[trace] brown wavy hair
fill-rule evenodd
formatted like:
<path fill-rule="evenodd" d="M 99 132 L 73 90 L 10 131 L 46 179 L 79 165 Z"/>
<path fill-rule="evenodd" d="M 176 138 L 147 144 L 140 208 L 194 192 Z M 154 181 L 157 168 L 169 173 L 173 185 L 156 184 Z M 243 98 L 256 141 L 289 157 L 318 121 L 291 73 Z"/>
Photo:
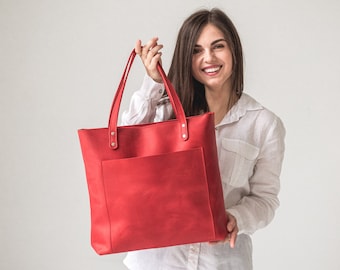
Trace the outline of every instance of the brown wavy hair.
<path fill-rule="evenodd" d="M 178 94 L 183 106 L 185 112 L 188 117 L 209 111 L 205 96 L 205 90 L 204 85 L 197 81 L 192 74 L 192 59 L 195 45 L 202 30 L 208 23 L 212 24 L 216 27 L 223 33 L 224 37 L 228 44 L 232 54 L 233 64 L 233 72 L 231 77 L 232 85 L 232 95 L 229 101 L 229 108 L 236 103 L 241 96 L 243 91 L 243 57 L 242 48 L 239 36 L 234 25 L 228 16 L 219 9 L 215 8 L 211 10 L 203 9 L 194 13 L 185 20 L 179 31 L 173 57 L 169 71 L 168 76 Z"/>

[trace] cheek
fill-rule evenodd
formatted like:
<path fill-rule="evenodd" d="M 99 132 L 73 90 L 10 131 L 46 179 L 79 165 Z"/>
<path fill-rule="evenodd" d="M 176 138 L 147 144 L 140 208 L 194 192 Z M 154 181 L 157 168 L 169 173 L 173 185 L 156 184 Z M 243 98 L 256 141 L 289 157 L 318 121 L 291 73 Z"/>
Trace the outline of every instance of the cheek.
<path fill-rule="evenodd" d="M 192 62 L 192 74 L 195 79 L 198 80 L 199 72 L 200 70 L 198 61 L 193 59 Z"/>
<path fill-rule="evenodd" d="M 231 53 L 227 54 L 226 53 L 224 60 L 225 58 L 225 62 L 228 67 L 228 68 L 232 70 L 233 68 L 233 59 Z"/>

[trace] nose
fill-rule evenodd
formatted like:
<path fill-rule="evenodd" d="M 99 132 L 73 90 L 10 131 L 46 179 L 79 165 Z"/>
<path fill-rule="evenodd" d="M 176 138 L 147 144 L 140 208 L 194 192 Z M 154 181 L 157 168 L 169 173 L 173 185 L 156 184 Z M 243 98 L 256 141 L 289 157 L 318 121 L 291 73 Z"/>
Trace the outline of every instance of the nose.
<path fill-rule="evenodd" d="M 205 50 L 204 59 L 205 62 L 211 62 L 215 57 L 214 51 L 210 49 L 206 49 L 208 50 Z"/>

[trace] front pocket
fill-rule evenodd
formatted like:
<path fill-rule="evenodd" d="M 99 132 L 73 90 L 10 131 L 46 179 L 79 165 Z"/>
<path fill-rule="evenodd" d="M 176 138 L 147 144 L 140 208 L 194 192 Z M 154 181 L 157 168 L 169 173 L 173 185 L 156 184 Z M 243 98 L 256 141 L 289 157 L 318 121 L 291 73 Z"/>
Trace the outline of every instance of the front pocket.
<path fill-rule="evenodd" d="M 244 141 L 224 138 L 222 141 L 223 150 L 225 151 L 226 158 L 230 165 L 226 165 L 229 170 L 224 170 L 224 176 L 227 176 L 230 185 L 236 187 L 241 187 L 246 183 L 253 173 L 256 159 L 259 154 L 259 148 Z"/>
<path fill-rule="evenodd" d="M 178 243 L 173 241 L 180 239 L 183 243 L 200 241 L 204 238 L 213 237 L 212 222 L 202 222 L 202 220 L 209 220 L 211 216 L 209 196 L 203 152 L 201 148 L 189 150 L 152 156 L 103 161 L 102 166 L 108 213 L 111 224 L 111 231 L 112 245 L 123 245 L 129 251 L 131 243 L 134 249 L 159 246 Z M 206 232 L 205 237 L 201 232 Z"/>

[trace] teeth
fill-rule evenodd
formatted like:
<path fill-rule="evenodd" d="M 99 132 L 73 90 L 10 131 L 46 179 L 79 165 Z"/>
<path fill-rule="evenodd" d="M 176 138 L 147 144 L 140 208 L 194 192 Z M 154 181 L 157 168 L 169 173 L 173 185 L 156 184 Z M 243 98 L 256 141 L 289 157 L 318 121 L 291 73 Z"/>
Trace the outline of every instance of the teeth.
<path fill-rule="evenodd" d="M 205 72 L 210 73 L 217 72 L 220 68 L 221 67 L 217 67 L 213 68 L 210 68 L 204 69 Z"/>

